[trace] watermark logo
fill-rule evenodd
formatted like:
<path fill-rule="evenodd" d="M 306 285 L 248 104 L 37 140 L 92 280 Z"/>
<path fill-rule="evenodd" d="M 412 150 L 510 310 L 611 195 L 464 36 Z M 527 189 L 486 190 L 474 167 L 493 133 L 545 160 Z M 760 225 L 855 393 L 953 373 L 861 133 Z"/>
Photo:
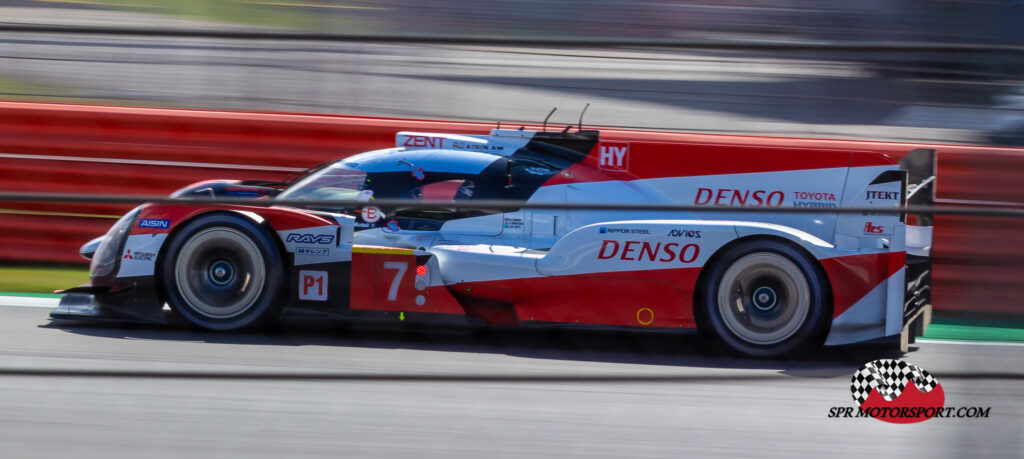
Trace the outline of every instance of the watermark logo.
<path fill-rule="evenodd" d="M 987 418 L 992 407 L 958 407 L 946 406 L 946 399 L 944 390 L 938 379 L 921 367 L 901 360 L 879 359 L 866 363 L 855 372 L 851 379 L 850 392 L 857 407 L 831 407 L 828 418 L 874 418 L 885 422 L 901 424 L 917 423 L 933 418 Z"/>
<path fill-rule="evenodd" d="M 851 393 L 860 410 L 879 420 L 895 423 L 911 423 L 924 421 L 933 417 L 943 408 L 945 401 L 945 394 L 938 380 L 925 370 L 915 365 L 899 360 L 882 359 L 869 362 L 863 365 L 851 378 Z M 898 415 L 892 417 L 893 412 Z"/>

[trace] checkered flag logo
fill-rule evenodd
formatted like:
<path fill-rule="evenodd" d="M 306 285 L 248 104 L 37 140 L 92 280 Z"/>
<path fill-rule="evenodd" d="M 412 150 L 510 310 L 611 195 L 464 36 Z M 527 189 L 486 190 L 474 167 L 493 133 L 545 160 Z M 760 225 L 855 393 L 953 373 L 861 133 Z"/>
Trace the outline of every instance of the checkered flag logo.
<path fill-rule="evenodd" d="M 861 406 L 867 399 L 872 389 L 877 389 L 884 399 L 891 402 L 898 398 L 910 381 L 914 382 L 922 393 L 927 393 L 938 386 L 938 381 L 926 371 L 917 366 L 900 360 L 882 359 L 869 362 L 862 366 L 853 376 L 851 380 L 851 390 L 853 399 Z"/>

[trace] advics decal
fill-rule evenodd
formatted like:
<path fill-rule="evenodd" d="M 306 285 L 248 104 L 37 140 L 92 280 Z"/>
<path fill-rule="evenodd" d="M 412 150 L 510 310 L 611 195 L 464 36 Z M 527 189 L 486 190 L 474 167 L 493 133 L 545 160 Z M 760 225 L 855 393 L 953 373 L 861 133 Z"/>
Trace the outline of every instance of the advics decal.
<path fill-rule="evenodd" d="M 697 230 L 678 229 L 674 229 L 669 231 L 668 236 L 672 237 L 695 238 L 701 238 L 701 231 Z"/>
<path fill-rule="evenodd" d="M 286 242 L 302 243 L 309 244 L 324 244 L 328 245 L 334 243 L 335 236 L 333 235 L 298 233 L 289 233 L 286 238 Z"/>

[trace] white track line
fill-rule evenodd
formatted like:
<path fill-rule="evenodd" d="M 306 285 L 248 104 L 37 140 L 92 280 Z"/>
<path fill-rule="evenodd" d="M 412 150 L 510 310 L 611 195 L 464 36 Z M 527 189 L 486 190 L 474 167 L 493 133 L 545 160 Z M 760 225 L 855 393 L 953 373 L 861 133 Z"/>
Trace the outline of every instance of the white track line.
<path fill-rule="evenodd" d="M 0 306 L 17 307 L 57 308 L 59 302 L 59 298 L 36 297 L 20 296 L 0 296 Z"/>
<path fill-rule="evenodd" d="M 930 339 L 923 339 L 919 338 L 915 341 L 919 343 L 928 344 L 955 344 L 964 345 L 987 346 L 1007 346 L 1020 347 L 1024 346 L 1024 343 L 1020 342 L 1004 342 L 982 341 L 966 341 L 952 340 Z"/>

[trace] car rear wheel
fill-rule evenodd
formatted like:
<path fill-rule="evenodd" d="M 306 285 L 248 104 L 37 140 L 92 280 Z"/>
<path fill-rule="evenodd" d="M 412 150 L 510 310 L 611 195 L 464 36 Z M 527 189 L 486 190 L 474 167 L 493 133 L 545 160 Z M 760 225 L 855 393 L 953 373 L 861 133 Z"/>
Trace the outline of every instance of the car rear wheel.
<path fill-rule="evenodd" d="M 271 237 L 258 225 L 242 217 L 224 214 L 216 214 L 198 218 L 185 225 L 172 240 L 161 264 L 164 289 L 171 308 L 195 326 L 213 330 L 231 330 L 275 320 L 280 312 L 279 294 L 282 289 L 282 258 Z"/>
<path fill-rule="evenodd" d="M 831 316 L 826 286 L 814 262 L 801 251 L 783 242 L 772 240 L 751 240 L 729 248 L 710 269 L 706 277 L 702 308 L 704 326 L 712 331 L 717 340 L 733 351 L 757 357 L 778 357 L 808 350 L 821 344 Z"/>

